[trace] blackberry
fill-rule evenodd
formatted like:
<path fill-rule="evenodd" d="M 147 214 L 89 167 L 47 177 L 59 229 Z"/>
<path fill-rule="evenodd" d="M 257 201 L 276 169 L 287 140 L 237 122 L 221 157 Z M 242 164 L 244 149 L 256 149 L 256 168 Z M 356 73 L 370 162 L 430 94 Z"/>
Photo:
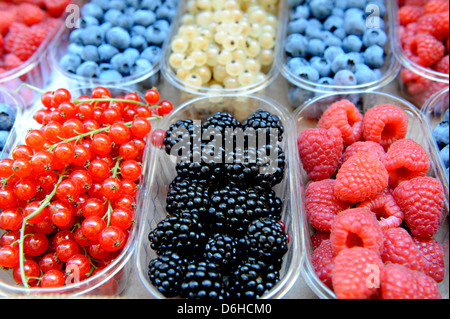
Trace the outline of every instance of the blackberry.
<path fill-rule="evenodd" d="M 184 270 L 187 262 L 176 253 L 169 252 L 150 260 L 148 268 L 148 276 L 151 282 L 157 289 L 162 294 L 167 297 L 173 297 L 179 295 L 182 281 L 184 277 Z"/>
<path fill-rule="evenodd" d="M 224 288 L 223 277 L 215 263 L 209 263 L 201 260 L 199 261 L 194 261 L 187 266 L 184 278 L 181 284 L 180 296 L 184 298 L 195 299 L 223 299 L 227 297 Z"/>
<path fill-rule="evenodd" d="M 284 230 L 282 225 L 275 219 L 268 217 L 264 217 L 259 219 L 252 221 L 248 227 L 246 238 L 250 255 L 263 260 L 274 260 L 282 258 L 287 251 L 288 248 L 287 235 Z"/>
<path fill-rule="evenodd" d="M 185 211 L 181 211 L 168 216 L 158 224 L 154 230 L 149 233 L 148 238 L 152 249 L 155 250 L 158 255 L 161 255 L 168 251 L 176 252 L 182 255 L 194 255 L 199 249 L 204 247 L 207 236 L 204 230 L 203 223 L 200 222 L 198 214 L 192 213 Z"/>
<path fill-rule="evenodd" d="M 236 237 L 229 235 L 220 233 L 216 233 L 209 239 L 205 247 L 204 254 L 204 259 L 209 262 L 216 263 L 221 271 L 225 274 L 229 273 L 233 269 L 235 268 L 238 263 L 240 263 L 242 258 L 246 255 L 245 242 L 244 238 Z"/>
<path fill-rule="evenodd" d="M 182 141 L 187 141 L 185 147 L 191 148 L 194 143 L 195 124 L 193 120 L 189 119 L 185 119 L 183 120 L 179 120 L 170 126 L 168 130 L 166 131 L 166 135 L 163 141 L 165 148 L 167 154 L 171 154 L 172 148 L 178 143 Z M 172 154 L 175 155 L 181 155 L 179 154 Z M 202 132 L 198 132 L 199 135 Z M 180 152 L 180 150 L 177 151 Z"/>
<path fill-rule="evenodd" d="M 223 138 L 225 136 L 226 128 L 232 128 L 233 130 L 241 126 L 241 122 L 238 120 L 232 115 L 228 113 L 224 112 L 216 112 L 216 113 L 207 119 L 202 123 L 202 131 L 204 131 L 208 129 L 209 128 L 215 128 L 219 130 L 222 134 Z"/>
<path fill-rule="evenodd" d="M 181 156 L 177 162 L 176 167 L 177 174 L 180 176 L 185 176 L 214 181 L 219 180 L 222 175 L 222 167 L 224 150 L 222 148 L 218 150 L 206 148 L 205 142 L 200 145 L 194 144 L 192 147 L 192 152 L 185 156 Z"/>
<path fill-rule="evenodd" d="M 279 280 L 280 276 L 279 271 L 276 267 L 253 258 L 250 258 L 242 263 L 231 275 L 227 284 L 229 293 L 231 298 L 256 299 L 271 290 Z"/>
<path fill-rule="evenodd" d="M 170 184 L 166 199 L 166 209 L 169 215 L 181 211 L 185 211 L 196 214 L 200 217 L 205 216 L 208 210 L 209 204 L 209 187 L 205 180 L 198 180 L 187 177 L 177 176 Z"/>
<path fill-rule="evenodd" d="M 262 110 L 258 110 L 250 115 L 242 124 L 243 129 L 252 128 L 256 130 L 261 129 L 265 129 L 267 134 L 266 137 L 266 141 L 269 142 L 270 133 L 270 129 L 275 129 L 278 135 L 277 138 L 281 142 L 283 138 L 284 128 L 282 122 L 278 116 L 271 113 L 267 111 Z"/>
<path fill-rule="evenodd" d="M 285 165 L 285 156 L 284 152 L 280 146 L 267 144 L 260 148 L 256 149 L 252 147 L 244 148 L 245 149 L 236 148 L 233 154 L 228 154 L 223 169 L 225 178 L 234 182 L 257 185 L 263 185 L 272 187 L 280 183 L 284 177 Z M 239 161 L 235 159 L 240 159 Z"/>
<path fill-rule="evenodd" d="M 246 232 L 247 228 L 251 221 L 260 217 L 268 215 L 269 211 L 267 206 L 266 199 L 261 192 L 261 189 L 235 184 L 229 184 L 212 191 L 210 197 L 210 206 L 209 213 L 213 224 L 220 230 L 226 233 L 237 234 L 242 234 Z"/>

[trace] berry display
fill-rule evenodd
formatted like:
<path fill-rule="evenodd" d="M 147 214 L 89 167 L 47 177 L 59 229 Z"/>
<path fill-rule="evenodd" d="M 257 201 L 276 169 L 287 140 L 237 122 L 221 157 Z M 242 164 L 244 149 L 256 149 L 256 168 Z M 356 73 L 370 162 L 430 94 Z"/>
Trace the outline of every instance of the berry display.
<path fill-rule="evenodd" d="M 177 174 L 168 187 L 166 199 L 166 216 L 149 233 L 148 237 L 150 246 L 158 256 L 149 262 L 149 279 L 160 292 L 166 297 L 178 296 L 191 299 L 259 298 L 273 287 L 279 280 L 283 257 L 287 253 L 289 241 L 285 226 L 281 221 L 283 202 L 272 188 L 284 179 L 285 160 L 280 143 L 283 139 L 283 125 L 278 116 L 259 109 L 242 122 L 227 112 L 216 112 L 199 123 L 191 119 L 180 120 L 170 125 L 163 140 L 162 152 L 174 155 L 171 151 L 178 147 L 177 143 L 187 142 L 183 147 L 203 153 L 198 158 L 201 162 L 206 161 L 205 150 L 210 143 L 219 139 L 221 145 L 227 141 L 229 131 L 235 132 L 251 126 L 266 137 L 268 127 L 276 130 L 276 135 L 264 140 L 266 144 L 257 146 L 267 149 L 278 148 L 283 155 L 271 159 L 280 168 L 271 173 L 260 174 L 259 170 L 267 163 L 261 162 L 251 163 L 251 171 L 243 164 L 232 158 L 238 153 L 233 150 L 227 155 L 228 147 L 222 146 L 220 154 L 210 163 L 192 165 L 193 156 L 189 156 L 190 161 L 182 165 L 177 161 Z M 241 144 L 250 151 L 256 146 L 251 143 L 248 135 L 237 134 L 230 146 Z M 177 254 L 185 263 L 174 272 L 174 264 L 165 268 L 171 254 Z M 209 141 L 196 141 L 195 133 L 198 129 L 205 139 L 205 132 L 216 133 Z M 173 278 L 167 289 L 161 287 L 162 283 L 158 278 Z M 230 172 L 230 166 L 235 166 L 234 171 L 239 171 L 245 178 L 235 178 Z M 183 134 L 180 138 L 175 133 L 180 127 Z M 178 158 L 189 157 L 179 153 Z M 152 274 L 159 270 L 158 277 Z M 164 277 L 163 270 L 168 272 Z"/>
<path fill-rule="evenodd" d="M 54 288 L 68 286 L 96 276 L 113 261 L 120 256 L 135 228 L 136 198 L 142 176 L 142 160 L 147 137 L 151 131 L 151 121 L 167 115 L 134 92 L 119 93 L 104 87 L 95 87 L 87 94 L 77 96 L 65 88 L 44 92 L 41 97 L 41 108 L 33 114 L 36 127 L 27 131 L 22 138 L 13 148 L 9 156 L 0 161 L 1 172 L 0 205 L 0 227 L 4 230 L 0 252 L 0 265 L 6 269 L 12 269 L 14 281 L 25 288 Z M 119 277 L 114 277 L 106 284 L 99 287 L 97 293 L 112 295 L 119 293 Z M 133 111 L 131 117 L 126 109 Z M 152 273 L 156 277 L 160 278 L 158 273 Z M 170 263 L 165 259 L 160 262 Z"/>
<path fill-rule="evenodd" d="M 68 37 L 69 43 L 66 51 L 59 61 L 60 66 L 68 72 L 82 77 L 99 79 L 104 82 L 110 82 L 130 76 L 139 76 L 150 71 L 158 65 L 161 55 L 162 46 L 169 34 L 171 24 L 177 12 L 178 0 L 148 1 L 103 1 L 99 0 L 89 2 L 83 5 L 81 9 L 80 27 L 72 31 Z"/>
<path fill-rule="evenodd" d="M 311 261 L 317 277 L 326 286 L 332 290 L 337 298 L 441 298 L 437 285 L 443 281 L 445 271 L 443 246 L 435 237 L 441 224 L 444 207 L 444 188 L 437 178 L 430 176 L 431 157 L 423 146 L 408 136 L 409 127 L 407 114 L 402 108 L 388 104 L 374 105 L 362 113 L 348 100 L 341 100 L 333 103 L 328 101 L 329 106 L 317 120 L 317 127 L 307 127 L 300 132 L 297 142 L 304 177 L 307 182 L 304 200 L 307 218 L 314 231 L 311 236 L 312 252 Z M 352 142 L 346 144 L 343 139 L 356 131 L 362 122 L 361 134 Z M 326 146 L 330 144 L 330 135 L 335 131 L 339 131 L 335 138 L 340 140 L 339 149 Z M 333 157 L 335 163 L 330 169 L 325 160 Z M 323 138 L 313 138 L 312 132 L 321 132 Z M 322 156 L 323 160 L 316 161 L 317 157 L 307 155 L 316 153 Z M 400 295 L 406 286 L 413 291 Z M 418 286 L 417 280 L 423 282 L 424 290 Z M 357 114 L 351 121 L 351 114 Z"/>
<path fill-rule="evenodd" d="M 321 84 L 327 86 L 349 86 L 364 85 L 378 81 L 382 75 L 380 71 L 384 66 L 386 59 L 386 45 L 388 44 L 384 18 L 385 10 L 385 1 L 378 1 L 374 3 L 370 1 L 335 1 L 314 0 L 310 1 L 294 1 L 289 4 L 289 13 L 286 38 L 283 48 L 286 55 L 285 67 L 288 73 L 298 81 L 304 81 L 314 84 Z M 377 6 L 378 14 L 375 21 L 369 14 L 373 5 Z"/>

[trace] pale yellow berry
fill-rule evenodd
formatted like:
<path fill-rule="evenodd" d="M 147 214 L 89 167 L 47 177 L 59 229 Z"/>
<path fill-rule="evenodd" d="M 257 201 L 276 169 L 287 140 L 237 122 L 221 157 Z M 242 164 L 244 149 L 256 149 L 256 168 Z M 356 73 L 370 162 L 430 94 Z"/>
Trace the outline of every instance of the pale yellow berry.
<path fill-rule="evenodd" d="M 225 67 L 226 71 L 230 76 L 235 77 L 241 74 L 244 70 L 243 66 L 241 62 L 237 60 L 233 60 L 228 63 L 227 63 Z"/>
<path fill-rule="evenodd" d="M 261 69 L 261 65 L 257 60 L 253 58 L 248 58 L 250 59 L 246 59 L 244 66 L 245 69 L 252 73 L 258 73 Z"/>
<path fill-rule="evenodd" d="M 194 51 L 191 52 L 190 56 L 194 60 L 195 66 L 202 66 L 206 64 L 207 60 L 207 55 L 204 51 L 198 50 Z"/>
<path fill-rule="evenodd" d="M 267 49 L 262 49 L 259 58 L 260 63 L 264 66 L 268 66 L 272 64 L 274 60 L 274 54 L 273 50 Z"/>
<path fill-rule="evenodd" d="M 262 49 L 272 49 L 275 45 L 275 40 L 276 42 L 275 36 L 268 32 L 264 33 L 262 33 L 259 38 L 259 43 Z"/>
<path fill-rule="evenodd" d="M 213 67 L 213 73 L 212 75 L 214 80 L 219 83 L 222 83 L 227 76 L 227 73 L 224 65 L 223 65 L 218 64 Z"/>
<path fill-rule="evenodd" d="M 185 70 L 190 70 L 194 68 L 195 66 L 195 61 L 193 57 L 191 56 L 186 56 L 184 60 L 183 60 L 181 64 L 182 68 L 187 69 Z"/>
<path fill-rule="evenodd" d="M 223 80 L 223 84 L 226 89 L 234 89 L 239 87 L 239 83 L 236 77 L 228 76 Z"/>
<path fill-rule="evenodd" d="M 184 53 L 174 52 L 170 54 L 169 60 L 169 64 L 172 68 L 176 69 L 180 68 L 185 57 Z"/>
<path fill-rule="evenodd" d="M 214 39 L 216 43 L 221 44 L 222 44 L 225 39 L 227 36 L 227 32 L 225 31 L 217 31 L 214 36 Z"/>
<path fill-rule="evenodd" d="M 192 44 L 191 46 L 193 50 L 200 50 L 204 51 L 208 48 L 210 41 L 206 38 L 200 35 L 198 36 L 197 36 L 193 39 Z"/>
<path fill-rule="evenodd" d="M 185 83 L 191 86 L 197 87 L 201 87 L 202 85 L 202 79 L 198 74 L 194 73 L 191 73 L 185 77 L 184 80 Z"/>
<path fill-rule="evenodd" d="M 182 36 L 175 36 L 171 43 L 171 48 L 173 52 L 182 53 L 186 52 L 187 48 L 188 50 L 189 45 L 188 41 Z"/>
<path fill-rule="evenodd" d="M 230 51 L 226 50 L 220 50 L 217 60 L 219 64 L 225 65 L 232 60 L 232 54 Z"/>
<path fill-rule="evenodd" d="M 201 66 L 194 69 L 194 73 L 199 75 L 201 77 L 202 81 L 202 85 L 204 85 L 208 83 L 211 79 L 212 75 L 211 69 L 209 67 L 205 66 Z"/>
<path fill-rule="evenodd" d="M 238 61 L 242 64 L 244 65 L 246 61 L 247 57 L 247 55 L 244 50 L 240 49 L 233 51 L 232 56 L 233 56 L 233 60 L 237 60 Z"/>
<path fill-rule="evenodd" d="M 184 69 L 182 68 L 178 68 L 176 72 L 177 77 L 182 80 L 184 80 L 188 75 L 190 73 L 189 70 Z"/>
<path fill-rule="evenodd" d="M 222 43 L 223 48 L 226 50 L 231 52 L 232 51 L 236 50 L 238 47 L 238 42 L 235 36 L 229 35 L 227 36 L 226 36 Z"/>
<path fill-rule="evenodd" d="M 243 73 L 238 76 L 238 81 L 240 85 L 244 86 L 248 86 L 254 83 L 255 79 L 255 75 L 248 71 L 244 71 Z"/>

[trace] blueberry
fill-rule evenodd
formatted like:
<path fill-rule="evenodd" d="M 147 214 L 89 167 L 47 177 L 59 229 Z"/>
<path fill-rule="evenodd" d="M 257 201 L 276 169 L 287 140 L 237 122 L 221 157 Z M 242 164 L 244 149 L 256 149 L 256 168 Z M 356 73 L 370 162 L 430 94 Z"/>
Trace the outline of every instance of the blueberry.
<path fill-rule="evenodd" d="M 59 64 L 62 68 L 69 72 L 74 73 L 75 73 L 78 67 L 82 62 L 80 56 L 75 54 L 68 53 L 61 57 Z"/>
<path fill-rule="evenodd" d="M 84 47 L 85 46 L 74 43 L 70 43 L 67 48 L 67 53 L 79 56 L 80 58 L 82 53 Z"/>
<path fill-rule="evenodd" d="M 378 77 L 375 71 L 374 71 L 366 65 L 364 64 L 357 64 L 356 67 L 355 76 L 357 80 L 357 84 L 364 84 L 372 82 L 377 80 L 379 78 Z"/>
<path fill-rule="evenodd" d="M 366 13 L 370 14 L 375 13 L 374 11 L 376 10 L 376 13 L 379 14 L 380 17 L 384 17 L 384 16 L 386 12 L 386 7 L 384 3 L 384 0 L 370 0 L 372 1 L 368 1 L 366 7 L 365 6 Z M 376 9 L 374 7 L 373 9 L 371 8 L 375 6 L 376 6 Z"/>
<path fill-rule="evenodd" d="M 337 55 L 333 61 L 332 60 L 331 69 L 334 73 L 336 73 L 341 70 L 349 70 L 353 72 L 355 71 L 356 65 L 361 62 L 358 61 L 349 54 L 344 53 L 340 53 L 342 54 Z"/>
<path fill-rule="evenodd" d="M 336 29 L 341 28 L 344 26 L 344 19 L 341 17 L 335 15 L 331 15 L 324 21 L 323 25 L 324 29 L 328 31 L 334 32 Z"/>
<path fill-rule="evenodd" d="M 131 44 L 130 42 L 131 47 L 136 49 L 141 52 L 146 48 L 148 47 L 148 45 L 147 41 L 144 36 L 140 35 L 136 35 L 131 37 Z"/>
<path fill-rule="evenodd" d="M 444 166 L 444 168 L 448 168 L 449 166 L 449 145 L 447 145 L 439 152 L 439 156 Z"/>
<path fill-rule="evenodd" d="M 154 25 L 150 25 L 146 30 L 145 36 L 147 41 L 149 45 L 154 45 L 161 46 L 167 36 L 167 31 L 161 29 Z"/>
<path fill-rule="evenodd" d="M 87 3 L 82 6 L 81 11 L 81 15 L 85 17 L 86 16 L 90 16 L 94 17 L 98 20 L 101 20 L 103 17 L 104 12 L 102 8 L 98 5 L 94 3 L 90 2 Z"/>
<path fill-rule="evenodd" d="M 308 45 L 308 41 L 306 37 L 300 34 L 295 33 L 288 36 L 285 43 L 285 49 L 287 53 L 293 56 L 302 57 L 306 56 L 307 49 Z"/>
<path fill-rule="evenodd" d="M 123 14 L 117 18 L 117 20 L 112 24 L 115 26 L 117 26 L 129 31 L 133 26 L 133 19 L 131 16 L 124 14 Z"/>
<path fill-rule="evenodd" d="M 88 45 L 84 47 L 83 50 L 81 57 L 84 61 L 88 61 L 99 62 L 100 60 L 100 59 L 97 46 L 92 45 Z"/>
<path fill-rule="evenodd" d="M 141 10 L 136 10 L 133 15 L 134 24 L 137 25 L 141 25 L 147 27 L 154 23 L 156 20 L 156 14 L 152 11 L 139 9 Z"/>
<path fill-rule="evenodd" d="M 364 46 L 369 47 L 373 45 L 378 45 L 382 47 L 386 44 L 387 38 L 386 34 L 383 30 L 376 28 L 368 28 L 365 32 L 362 39 Z"/>
<path fill-rule="evenodd" d="M 77 75 L 88 78 L 96 78 L 98 77 L 100 72 L 99 65 L 96 63 L 92 61 L 88 61 L 84 62 L 77 68 L 76 73 Z"/>
<path fill-rule="evenodd" d="M 99 66 L 100 73 L 107 70 L 111 70 L 112 69 L 112 65 L 109 63 L 100 63 Z"/>
<path fill-rule="evenodd" d="M 333 32 L 334 35 L 342 40 L 346 37 L 347 34 L 344 28 L 344 27 L 340 28 L 339 28 L 334 31 Z"/>
<path fill-rule="evenodd" d="M 365 62 L 369 67 L 374 68 L 378 68 L 382 66 L 384 64 L 385 60 L 384 53 L 384 49 L 378 45 L 374 45 L 369 47 L 365 50 L 363 54 Z"/>
<path fill-rule="evenodd" d="M 153 65 L 157 63 L 159 59 L 161 52 L 161 48 L 156 46 L 150 46 L 144 50 L 141 54 L 140 57 L 147 60 Z"/>
<path fill-rule="evenodd" d="M 132 67 L 132 63 L 130 63 L 130 59 L 122 53 L 119 53 L 114 56 L 111 60 L 111 64 L 112 68 L 113 69 L 119 72 L 124 76 L 125 76 L 129 75 Z"/>
<path fill-rule="evenodd" d="M 121 79 L 123 77 L 121 73 L 116 70 L 112 69 L 110 70 L 105 70 L 100 73 L 99 78 L 100 80 L 107 81 L 112 81 Z"/>
<path fill-rule="evenodd" d="M 330 46 L 326 48 L 324 52 L 324 58 L 325 58 L 330 61 L 333 62 L 336 57 L 341 54 L 343 54 L 345 53 L 343 49 L 341 47 L 337 46 Z"/>
<path fill-rule="evenodd" d="M 442 121 L 436 126 L 432 132 L 432 134 L 440 150 L 441 149 L 442 149 L 449 144 L 449 122 L 447 121 Z"/>
<path fill-rule="evenodd" d="M 75 44 L 79 45 L 83 45 L 82 37 L 84 30 L 85 29 L 75 29 L 71 31 L 69 35 L 69 42 Z"/>
<path fill-rule="evenodd" d="M 350 8 L 352 9 L 348 9 L 345 11 L 344 20 L 344 28 L 347 34 L 352 34 L 356 35 L 361 36 L 363 35 L 366 29 L 366 25 L 364 16 L 364 12 L 362 10 L 354 8 Z"/>
<path fill-rule="evenodd" d="M 154 27 L 159 29 L 164 32 L 166 32 L 168 33 L 170 29 L 170 24 L 167 20 L 161 19 L 155 20 Z"/>
<path fill-rule="evenodd" d="M 348 35 L 342 42 L 342 46 L 345 52 L 360 52 L 363 45 L 363 43 L 359 36 L 353 35 Z"/>
<path fill-rule="evenodd" d="M 289 70 L 292 71 L 293 71 L 302 66 L 308 66 L 311 64 L 305 58 L 297 57 L 292 57 L 294 58 L 289 58 L 286 65 Z"/>
<path fill-rule="evenodd" d="M 313 38 L 308 43 L 307 50 L 307 54 L 309 54 L 311 56 L 322 56 L 324 52 L 325 48 L 325 45 L 323 41 L 319 39 Z"/>
<path fill-rule="evenodd" d="M 366 5 L 366 0 L 347 0 L 347 7 L 350 8 L 358 8 L 364 10 Z"/>
<path fill-rule="evenodd" d="M 340 8 L 336 7 L 334 9 L 333 7 L 332 14 L 330 15 L 339 17 L 343 18 L 344 16 L 344 10 Z"/>
<path fill-rule="evenodd" d="M 337 72 L 334 77 L 334 84 L 340 86 L 349 86 L 356 85 L 357 82 L 355 74 L 349 70 L 344 69 Z"/>
<path fill-rule="evenodd" d="M 347 1 L 348 0 L 334 0 L 335 6 L 337 8 L 344 10 L 348 8 Z"/>
<path fill-rule="evenodd" d="M 124 29 L 120 27 L 114 27 L 112 28 L 106 32 L 106 38 L 107 42 L 120 50 L 124 50 L 130 46 L 131 38 L 129 33 Z"/>
<path fill-rule="evenodd" d="M 147 9 L 152 11 L 156 11 L 162 4 L 162 1 L 160 0 L 142 0 L 140 4 L 140 7 L 143 9 Z"/>
<path fill-rule="evenodd" d="M 338 47 L 342 47 L 342 40 L 329 31 L 323 31 L 322 34 L 322 38 L 326 47 L 336 46 Z"/>
<path fill-rule="evenodd" d="M 331 65 L 330 61 L 324 58 L 318 58 L 320 59 L 315 59 L 311 62 L 311 66 L 319 72 L 320 77 L 327 77 L 330 75 L 331 71 Z"/>
<path fill-rule="evenodd" d="M 98 26 L 89 26 L 80 30 L 82 30 L 81 36 L 80 34 L 81 40 L 83 45 L 90 45 L 99 46 L 104 40 L 104 34 L 100 27 Z"/>
<path fill-rule="evenodd" d="M 168 21 L 172 21 L 176 15 L 176 7 L 175 7 L 167 2 L 166 2 L 155 11 L 157 20 L 158 19 L 164 19 Z"/>
<path fill-rule="evenodd" d="M 125 10 L 127 6 L 125 1 L 121 0 L 110 0 L 108 5 L 109 9 L 116 9 L 122 11 L 124 11 Z"/>
<path fill-rule="evenodd" d="M 311 10 L 311 15 L 318 19 L 324 19 L 329 16 L 330 16 L 333 9 L 333 2 L 329 0 L 311 0 L 309 4 L 310 12 Z"/>
<path fill-rule="evenodd" d="M 323 33 L 322 28 L 321 26 L 317 26 L 313 24 L 310 23 L 307 27 L 304 33 L 307 38 L 310 39 L 316 38 L 317 39 L 322 39 Z"/>
<path fill-rule="evenodd" d="M 301 79 L 311 82 L 317 82 L 319 79 L 319 73 L 317 70 L 310 66 L 303 66 L 301 67 L 300 67 L 295 70 L 295 74 Z"/>
<path fill-rule="evenodd" d="M 92 25 L 97 26 L 100 24 L 98 19 L 92 16 L 86 16 L 81 18 L 80 17 L 79 23 L 79 27 L 81 28 L 85 28 Z"/>
<path fill-rule="evenodd" d="M 141 25 L 134 25 L 131 30 L 130 32 L 131 36 L 136 36 L 138 35 L 143 36 L 145 35 L 146 27 L 145 27 Z"/>
<path fill-rule="evenodd" d="M 290 18 L 291 20 L 303 18 L 306 19 L 310 17 L 310 10 L 308 5 L 301 5 L 292 9 L 290 13 Z"/>
<path fill-rule="evenodd" d="M 123 52 L 124 55 L 128 60 L 131 66 L 132 65 L 133 65 L 140 56 L 140 52 L 136 49 L 131 47 L 127 49 Z"/>
<path fill-rule="evenodd" d="M 297 33 L 303 33 L 305 32 L 308 25 L 308 20 L 307 20 L 304 18 L 298 18 L 300 19 L 291 20 L 288 24 L 288 34 Z"/>
<path fill-rule="evenodd" d="M 99 57 L 101 61 L 110 61 L 111 58 L 115 55 L 119 53 L 119 50 L 115 47 L 109 44 L 105 44 L 107 43 L 103 44 L 98 47 L 98 51 Z"/>
<path fill-rule="evenodd" d="M 114 25 L 117 25 L 117 22 L 119 18 L 123 13 L 120 10 L 116 9 L 110 9 L 105 12 L 103 19 L 104 22 L 108 22 Z"/>
<path fill-rule="evenodd" d="M 323 77 L 319 79 L 318 84 L 325 85 L 334 85 L 334 79 L 329 77 Z"/>
<path fill-rule="evenodd" d="M 10 133 L 9 131 L 1 130 L 0 131 L 0 151 L 2 151 L 6 144 Z"/>
<path fill-rule="evenodd" d="M 12 127 L 15 121 L 16 116 L 16 112 L 11 106 L 4 104 L 0 104 L 0 130 L 10 130 Z"/>
<path fill-rule="evenodd" d="M 150 70 L 152 68 L 152 64 L 146 59 L 139 58 L 141 59 L 137 59 L 131 71 L 131 74 L 141 74 L 145 72 Z"/>

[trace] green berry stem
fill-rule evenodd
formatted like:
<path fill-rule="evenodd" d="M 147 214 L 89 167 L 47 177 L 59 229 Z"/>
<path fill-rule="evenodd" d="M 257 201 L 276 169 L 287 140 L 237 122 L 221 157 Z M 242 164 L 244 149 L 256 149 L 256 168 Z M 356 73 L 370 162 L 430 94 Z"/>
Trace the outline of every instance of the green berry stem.
<path fill-rule="evenodd" d="M 64 180 L 62 179 L 66 176 L 67 164 L 59 176 L 58 180 L 55 184 L 51 193 L 47 195 L 43 201 L 41 201 L 41 204 L 37 210 L 28 216 L 24 217 L 22 225 L 20 230 L 19 249 L 19 255 L 20 271 L 23 285 L 28 288 L 29 287 L 28 282 L 29 278 L 25 275 L 24 262 L 24 240 L 26 235 L 25 232 L 25 228 L 29 219 L 35 216 L 40 213 L 43 209 L 49 205 L 53 197 L 55 196 L 57 187 Z"/>
<path fill-rule="evenodd" d="M 37 92 L 42 94 L 47 93 L 43 90 L 38 88 L 31 85 L 27 83 L 23 83 L 12 93 L 16 94 L 24 87 L 30 88 L 31 89 Z"/>

